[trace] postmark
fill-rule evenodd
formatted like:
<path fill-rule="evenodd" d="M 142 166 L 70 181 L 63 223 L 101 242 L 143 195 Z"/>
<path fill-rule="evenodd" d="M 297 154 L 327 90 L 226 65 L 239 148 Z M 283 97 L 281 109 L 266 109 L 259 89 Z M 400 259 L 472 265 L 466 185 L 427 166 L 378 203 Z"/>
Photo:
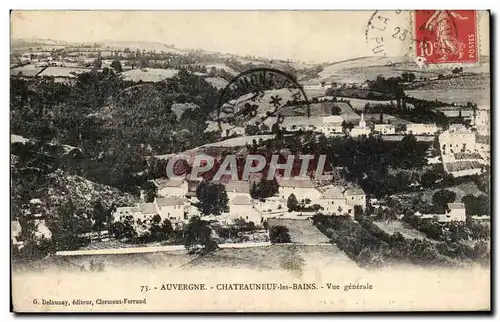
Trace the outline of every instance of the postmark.
<path fill-rule="evenodd" d="M 411 60 L 413 53 L 413 37 L 412 18 L 411 11 L 398 10 L 390 11 L 383 11 L 377 10 L 370 16 L 365 29 L 365 36 L 371 55 L 378 57 L 382 63 L 390 67 L 395 67 L 397 57 L 405 57 Z"/>
<path fill-rule="evenodd" d="M 416 50 L 416 56 L 424 58 L 425 63 L 478 63 L 478 46 L 477 25 L 476 12 L 473 10 L 416 10 L 414 14 L 415 18 Z"/>
<path fill-rule="evenodd" d="M 261 124 L 272 125 L 274 120 L 278 123 L 282 122 L 285 116 L 299 116 L 310 117 L 310 110 L 308 98 L 303 88 L 297 81 L 295 77 L 287 73 L 277 69 L 267 68 L 255 68 L 243 72 L 237 76 L 223 89 L 218 102 L 216 120 L 221 133 L 229 131 L 235 128 L 244 128 L 249 125 Z"/>

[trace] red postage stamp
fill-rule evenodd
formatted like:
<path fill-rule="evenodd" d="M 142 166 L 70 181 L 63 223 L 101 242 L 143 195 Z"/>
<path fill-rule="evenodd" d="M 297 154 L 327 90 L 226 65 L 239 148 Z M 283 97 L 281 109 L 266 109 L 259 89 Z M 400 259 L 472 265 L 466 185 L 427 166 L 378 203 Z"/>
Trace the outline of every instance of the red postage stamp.
<path fill-rule="evenodd" d="M 416 46 L 416 53 L 417 57 L 425 58 L 425 63 L 474 63 L 478 62 L 478 41 L 476 21 L 476 12 L 473 10 L 415 10 Z"/>

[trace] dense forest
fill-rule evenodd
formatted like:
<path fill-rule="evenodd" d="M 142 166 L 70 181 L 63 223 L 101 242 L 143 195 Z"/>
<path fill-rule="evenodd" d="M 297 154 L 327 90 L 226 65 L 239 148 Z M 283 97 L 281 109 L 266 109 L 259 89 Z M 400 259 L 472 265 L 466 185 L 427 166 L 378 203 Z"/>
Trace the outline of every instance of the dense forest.
<path fill-rule="evenodd" d="M 96 182 L 118 188 L 124 191 L 137 193 L 137 188 L 148 178 L 140 178 L 136 175 L 146 169 L 146 157 L 156 154 L 174 153 L 217 140 L 216 133 L 204 133 L 207 117 L 215 108 L 218 91 L 201 78 L 185 70 L 180 70 L 177 76 L 167 82 L 153 84 L 127 82 L 112 70 L 106 69 L 100 72 L 81 73 L 74 84 L 59 83 L 50 78 L 28 79 L 11 78 L 11 133 L 23 136 L 35 142 L 28 150 L 24 149 L 17 151 L 24 158 L 37 158 L 34 166 L 39 167 L 48 163 L 55 165 L 51 170 L 62 166 L 65 171 L 77 174 Z M 84 156 L 73 162 L 63 164 L 53 158 L 41 158 L 42 149 L 47 143 L 56 144 L 59 143 L 78 148 Z M 192 103 L 193 108 L 186 109 L 179 118 L 172 110 L 172 104 Z"/>

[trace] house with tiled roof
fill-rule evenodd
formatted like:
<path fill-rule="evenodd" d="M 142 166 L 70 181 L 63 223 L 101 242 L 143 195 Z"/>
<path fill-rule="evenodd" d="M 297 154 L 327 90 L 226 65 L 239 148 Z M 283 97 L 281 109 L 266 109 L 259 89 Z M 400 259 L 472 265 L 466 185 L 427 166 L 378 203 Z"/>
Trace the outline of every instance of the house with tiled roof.
<path fill-rule="evenodd" d="M 243 219 L 248 222 L 253 222 L 256 226 L 260 225 L 262 220 L 262 216 L 260 212 L 255 208 L 251 198 L 249 194 L 243 195 L 239 194 L 231 197 L 228 201 L 229 211 L 223 215 L 227 214 L 227 218 L 231 221 L 233 221 L 236 219 Z"/>
<path fill-rule="evenodd" d="M 362 207 L 363 211 L 366 207 L 366 195 L 364 191 L 360 188 L 350 188 L 345 190 L 344 194 L 345 200 L 346 198 L 346 203 L 354 207 L 354 206 L 358 205 Z"/>
<path fill-rule="evenodd" d="M 466 214 L 465 205 L 462 203 L 448 203 L 446 212 L 443 214 L 422 214 L 417 211 L 414 215 L 422 219 L 429 219 L 443 223 L 455 221 L 456 222 L 466 222 Z"/>
<path fill-rule="evenodd" d="M 298 201 L 309 199 L 310 200 L 316 200 L 320 198 L 321 192 L 316 188 L 316 184 L 309 178 L 304 179 L 294 178 L 285 179 L 283 178 L 277 178 L 279 189 L 278 193 L 281 198 L 288 199 L 291 194 L 294 194 Z"/>
<path fill-rule="evenodd" d="M 185 196 L 189 192 L 188 181 L 181 179 L 176 180 L 164 179 L 154 179 L 153 182 L 157 188 L 159 196 L 163 197 L 172 196 Z"/>
<path fill-rule="evenodd" d="M 321 196 L 316 203 L 323 207 L 323 211 L 327 214 L 331 214 L 342 215 L 347 214 L 354 215 L 354 206 L 359 205 L 364 210 L 366 206 L 366 195 L 362 189 L 358 188 L 346 188 L 342 186 L 328 186 L 319 190 L 322 192 Z"/>

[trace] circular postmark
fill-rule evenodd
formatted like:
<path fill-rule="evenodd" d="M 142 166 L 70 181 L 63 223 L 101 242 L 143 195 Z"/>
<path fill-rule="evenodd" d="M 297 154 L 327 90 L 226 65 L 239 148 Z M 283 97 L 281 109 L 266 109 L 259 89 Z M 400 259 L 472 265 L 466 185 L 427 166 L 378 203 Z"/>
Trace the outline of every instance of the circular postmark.
<path fill-rule="evenodd" d="M 398 10 L 390 11 L 380 11 L 376 10 L 369 18 L 365 31 L 365 37 L 372 54 L 380 59 L 386 65 L 390 67 L 395 67 L 399 59 L 409 60 L 414 58 L 414 37 L 412 17 L 411 11 Z"/>
<path fill-rule="evenodd" d="M 243 72 L 237 76 L 223 89 L 218 102 L 216 119 L 218 123 L 219 130 L 222 134 L 235 128 L 244 128 L 249 125 L 260 124 L 266 124 L 269 128 L 274 123 L 282 123 L 285 116 L 299 116 L 310 117 L 310 112 L 309 101 L 303 88 L 298 82 L 294 76 L 280 70 L 271 68 L 255 68 Z"/>

